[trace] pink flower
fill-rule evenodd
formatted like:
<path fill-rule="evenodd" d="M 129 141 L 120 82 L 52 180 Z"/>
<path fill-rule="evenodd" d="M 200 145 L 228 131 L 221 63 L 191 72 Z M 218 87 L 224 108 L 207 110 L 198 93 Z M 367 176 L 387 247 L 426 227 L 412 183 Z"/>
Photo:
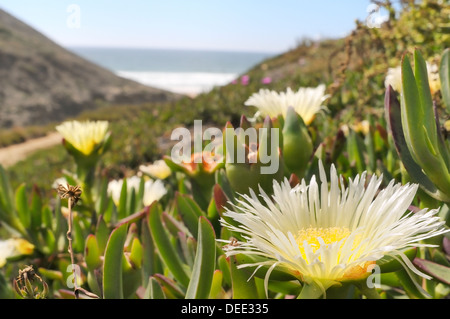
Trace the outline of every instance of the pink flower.
<path fill-rule="evenodd" d="M 262 84 L 270 84 L 272 81 L 271 77 L 264 77 L 261 81 Z"/>
<path fill-rule="evenodd" d="M 244 85 L 248 85 L 249 81 L 249 76 L 247 75 L 243 75 L 241 78 L 241 84 Z"/>

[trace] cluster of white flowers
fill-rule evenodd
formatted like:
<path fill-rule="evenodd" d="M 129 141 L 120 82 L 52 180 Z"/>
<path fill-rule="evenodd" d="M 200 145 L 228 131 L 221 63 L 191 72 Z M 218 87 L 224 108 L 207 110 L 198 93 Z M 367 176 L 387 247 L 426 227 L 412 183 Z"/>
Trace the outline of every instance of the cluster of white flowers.
<path fill-rule="evenodd" d="M 287 88 L 286 92 L 278 92 L 266 89 L 260 89 L 259 93 L 254 93 L 244 104 L 248 106 L 254 106 L 258 108 L 257 114 L 264 116 L 276 117 L 279 115 L 286 116 L 287 108 L 292 107 L 299 114 L 307 125 L 311 123 L 314 119 L 316 114 L 326 107 L 322 104 L 329 96 L 325 94 L 325 85 L 323 84 L 316 87 L 301 87 L 295 93 L 291 88 Z"/>
<path fill-rule="evenodd" d="M 149 179 L 144 182 L 144 189 L 142 201 L 145 206 L 149 206 L 155 201 L 159 200 L 168 192 L 161 180 L 157 179 L 155 180 Z M 124 180 L 122 179 L 110 181 L 108 185 L 108 193 L 112 198 L 115 204 L 118 205 L 120 200 L 120 196 L 123 185 Z M 139 191 L 141 183 L 141 178 L 137 176 L 133 176 L 126 179 L 127 185 L 127 191 L 130 192 L 133 190 L 137 193 Z"/>

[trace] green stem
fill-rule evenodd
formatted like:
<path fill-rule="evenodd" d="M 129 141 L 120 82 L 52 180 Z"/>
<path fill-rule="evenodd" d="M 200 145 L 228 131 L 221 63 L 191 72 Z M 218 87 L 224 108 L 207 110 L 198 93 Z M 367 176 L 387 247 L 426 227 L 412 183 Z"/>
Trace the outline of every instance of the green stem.
<path fill-rule="evenodd" d="M 76 273 L 74 257 L 73 249 L 72 244 L 72 219 L 73 221 L 72 214 L 72 200 L 69 196 L 68 201 L 68 209 L 69 209 L 67 238 L 68 238 L 69 249 L 68 250 L 70 255 L 72 268 L 72 272 L 74 277 L 74 294 L 76 299 L 78 299 L 78 290 Z"/>
<path fill-rule="evenodd" d="M 78 178 L 82 184 L 83 193 L 84 197 L 84 203 L 91 211 L 95 210 L 94 205 L 94 200 L 92 191 L 95 179 L 95 164 L 90 166 L 86 165 L 82 165 L 81 163 L 77 163 L 77 174 Z"/>

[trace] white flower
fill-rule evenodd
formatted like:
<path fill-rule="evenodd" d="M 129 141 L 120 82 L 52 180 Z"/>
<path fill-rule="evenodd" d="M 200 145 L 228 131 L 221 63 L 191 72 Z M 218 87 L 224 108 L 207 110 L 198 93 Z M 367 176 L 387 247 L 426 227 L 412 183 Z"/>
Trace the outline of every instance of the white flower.
<path fill-rule="evenodd" d="M 401 70 L 401 67 L 397 67 L 395 68 L 389 68 L 385 79 L 385 86 L 387 89 L 390 84 L 396 92 L 401 92 L 402 90 Z"/>
<path fill-rule="evenodd" d="M 108 191 L 108 193 L 112 198 L 115 204 L 117 205 L 119 204 L 121 192 L 123 185 L 124 180 L 122 179 L 118 179 L 120 180 L 113 180 L 108 183 L 107 193 Z M 141 178 L 137 176 L 133 176 L 131 177 L 126 179 L 127 183 L 127 192 L 131 192 L 133 188 L 137 194 L 139 190 Z"/>
<path fill-rule="evenodd" d="M 390 84 L 396 92 L 401 93 L 402 91 L 402 87 L 401 66 L 393 68 L 389 68 L 385 80 L 385 85 L 386 89 Z M 439 90 L 440 90 L 440 82 L 438 66 L 437 65 L 426 62 L 428 75 L 429 84 L 431 93 L 433 94 Z"/>
<path fill-rule="evenodd" d="M 254 93 L 245 103 L 245 105 L 257 107 L 260 114 L 264 116 L 276 117 L 281 114 L 285 118 L 287 110 L 291 105 L 307 125 L 311 123 L 314 119 L 316 114 L 320 111 L 325 108 L 322 104 L 329 96 L 325 94 L 325 85 L 322 84 L 315 88 L 311 87 L 302 87 L 295 93 L 290 87 L 284 92 L 278 93 L 278 92 L 266 89 L 260 89 L 259 93 Z"/>
<path fill-rule="evenodd" d="M 379 190 L 383 177 L 371 177 L 366 186 L 366 171 L 353 180 L 349 179 L 347 188 L 342 177 L 338 177 L 335 167 L 331 167 L 329 187 L 324 167 L 319 163 L 321 185 L 317 183 L 315 175 L 307 186 L 305 179 L 293 189 L 287 180 L 280 184 L 274 180 L 273 186 L 274 194 L 271 198 L 261 189 L 258 197 L 252 190 L 249 196 L 244 194 L 239 206 L 234 205 L 234 210 L 227 209 L 223 216 L 236 220 L 240 225 L 234 226 L 222 218 L 221 223 L 233 231 L 241 234 L 245 240 L 225 246 L 227 256 L 243 253 L 267 257 L 267 261 L 259 263 L 242 265 L 242 267 L 268 265 L 272 266 L 266 274 L 266 287 L 271 270 L 279 265 L 301 274 L 302 278 L 313 281 L 323 288 L 323 283 L 365 278 L 369 275 L 368 268 L 385 255 L 392 256 L 403 264 L 405 268 L 428 278 L 425 274 L 420 273 L 400 250 L 412 246 L 428 246 L 418 241 L 446 232 L 443 221 L 435 215 L 438 211 L 424 209 L 414 213 L 405 213 L 414 198 L 418 185 L 397 185 L 393 179 L 385 189 Z"/>
<path fill-rule="evenodd" d="M 5 240 L 0 240 L 0 269 L 5 265 L 8 258 L 14 257 L 22 255 L 27 255 L 32 254 L 34 249 L 34 245 L 33 245 L 24 239 L 18 238 L 12 238 Z"/>
<path fill-rule="evenodd" d="M 167 178 L 171 174 L 171 170 L 164 160 L 158 160 L 153 163 L 154 164 L 146 165 L 140 165 L 139 169 L 144 173 L 149 175 L 154 178 L 163 179 Z"/>
<path fill-rule="evenodd" d="M 145 206 L 149 206 L 155 201 L 160 200 L 167 192 L 167 191 L 162 181 L 158 179 L 154 180 L 149 179 L 144 182 L 144 186 L 143 195 L 142 201 Z M 112 198 L 117 207 L 119 204 L 121 192 L 123 185 L 124 179 L 118 180 L 113 180 L 109 182 L 108 187 L 108 193 Z M 137 176 L 133 176 L 126 179 L 127 183 L 127 192 L 130 193 L 133 189 L 137 194 L 140 188 L 141 178 Z"/>
<path fill-rule="evenodd" d="M 108 121 L 88 121 L 84 122 L 74 121 L 66 121 L 60 125 L 56 126 L 56 130 L 63 135 L 64 139 L 69 142 L 72 146 L 84 154 L 87 155 L 91 154 L 95 147 L 96 146 L 103 141 L 107 133 L 108 127 Z"/>
<path fill-rule="evenodd" d="M 147 180 L 144 185 L 144 191 L 143 202 L 145 206 L 149 206 L 150 205 L 155 201 L 157 201 L 161 199 L 167 192 L 166 188 L 164 186 L 163 182 L 160 180 Z"/>

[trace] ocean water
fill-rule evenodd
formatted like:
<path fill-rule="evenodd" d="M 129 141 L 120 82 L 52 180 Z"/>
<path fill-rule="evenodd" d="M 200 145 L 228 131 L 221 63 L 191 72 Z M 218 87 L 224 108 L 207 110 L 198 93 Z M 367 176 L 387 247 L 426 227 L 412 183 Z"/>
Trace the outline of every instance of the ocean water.
<path fill-rule="evenodd" d="M 211 90 L 215 86 L 225 85 L 242 75 L 252 67 L 273 55 L 269 53 L 259 52 L 234 52 L 183 50 L 149 49 L 105 48 L 74 47 L 69 49 L 73 52 L 85 58 L 114 72 L 119 76 L 137 81 L 143 84 L 179 93 L 194 95 Z"/>

